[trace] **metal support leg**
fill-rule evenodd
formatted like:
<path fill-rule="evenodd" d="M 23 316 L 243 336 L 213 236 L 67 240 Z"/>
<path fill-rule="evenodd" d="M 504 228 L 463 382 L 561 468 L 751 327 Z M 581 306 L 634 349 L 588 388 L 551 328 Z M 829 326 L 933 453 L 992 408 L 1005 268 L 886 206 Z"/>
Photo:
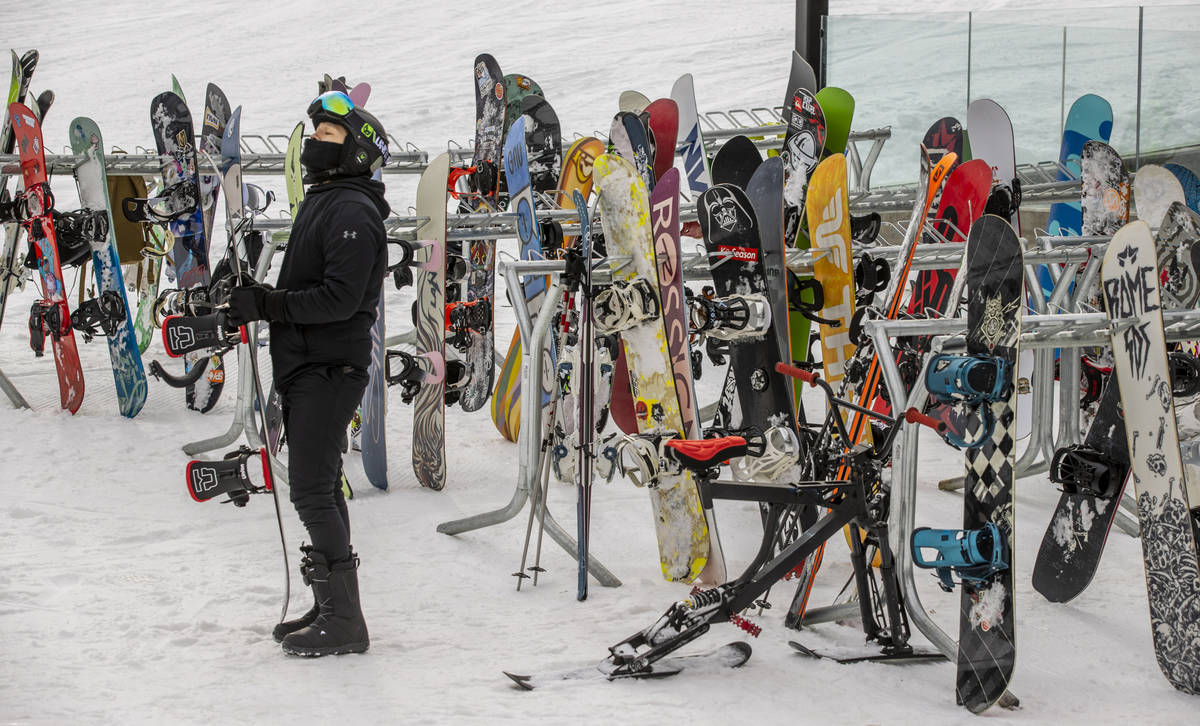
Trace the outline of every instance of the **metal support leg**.
<path fill-rule="evenodd" d="M 243 412 L 246 407 L 246 400 L 253 397 L 249 394 L 249 388 L 253 385 L 250 379 L 248 363 L 244 359 L 244 349 L 239 345 L 237 352 L 238 386 L 234 414 L 228 430 L 224 433 L 211 438 L 185 444 L 182 448 L 184 452 L 190 456 L 194 456 L 204 452 L 226 447 L 236 441 L 243 431 Z"/>
<path fill-rule="evenodd" d="M 0 369 L 0 389 L 2 389 L 14 407 L 19 408 L 31 409 L 30 405 L 5 374 Z"/>
<path fill-rule="evenodd" d="M 957 659 L 957 642 L 942 630 L 929 616 L 920 599 L 915 583 L 910 540 L 915 524 L 915 505 L 917 474 L 917 446 L 919 437 L 912 424 L 897 423 L 901 427 L 893 444 L 892 466 L 891 511 L 889 533 L 889 545 L 894 555 L 897 577 L 910 619 L 920 632 L 941 652 L 953 662 Z M 878 356 L 889 391 L 901 392 L 905 390 L 894 356 L 882 354 Z M 922 375 L 918 377 L 912 392 L 904 403 L 895 407 L 894 411 L 903 411 L 910 407 L 922 408 L 928 396 Z M 890 347 L 886 329 L 868 321 L 867 328 L 877 351 L 889 351 Z M 942 338 L 934 338 L 929 355 L 939 354 L 943 347 Z M 899 393 L 895 401 L 904 397 Z"/>
<path fill-rule="evenodd" d="M 518 514 L 528 499 L 534 508 L 540 505 L 537 477 L 543 453 L 541 447 L 543 422 L 540 395 L 535 395 L 541 388 L 543 357 L 541 351 L 548 342 L 548 335 L 554 315 L 544 314 L 534 323 L 522 298 L 513 304 L 523 349 L 528 353 L 522 357 L 522 407 L 521 430 L 518 439 L 520 451 L 517 486 L 509 503 L 503 508 L 468 517 L 439 524 L 436 530 L 440 533 L 454 535 L 505 522 Z M 557 522 L 550 513 L 545 511 L 544 531 L 572 557 L 578 557 L 578 544 Z M 588 555 L 589 571 L 603 587 L 615 587 L 621 584 L 618 578 L 594 557 Z M 520 289 L 518 263 L 504 264 L 504 274 L 509 290 Z M 561 280 L 556 279 L 546 294 L 545 300 L 552 301 L 562 298 L 563 286 Z"/>

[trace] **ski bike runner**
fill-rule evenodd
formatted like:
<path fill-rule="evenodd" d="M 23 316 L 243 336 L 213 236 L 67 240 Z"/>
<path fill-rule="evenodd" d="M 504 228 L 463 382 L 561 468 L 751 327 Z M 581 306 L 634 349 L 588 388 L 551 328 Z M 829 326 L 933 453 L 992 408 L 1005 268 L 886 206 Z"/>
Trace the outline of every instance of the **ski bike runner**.
<path fill-rule="evenodd" d="M 384 184 L 370 177 L 388 161 L 387 136 L 378 120 L 340 91 L 320 94 L 307 109 L 315 131 L 305 142 L 300 159 L 309 189 L 294 222 L 275 288 L 261 284 L 239 286 L 230 293 L 229 322 L 238 325 L 257 320 L 270 321 L 270 349 L 276 386 L 281 396 L 290 453 L 288 467 L 291 500 L 313 544 L 302 546 L 301 572 L 314 593 L 314 606 L 300 618 L 278 624 L 273 632 L 285 652 L 306 657 L 367 651 L 370 639 L 360 606 L 357 570 L 359 560 L 350 543 L 350 523 L 339 476 L 345 433 L 367 385 L 371 348 L 370 328 L 374 322 L 387 261 L 384 219 L 389 212 Z"/>

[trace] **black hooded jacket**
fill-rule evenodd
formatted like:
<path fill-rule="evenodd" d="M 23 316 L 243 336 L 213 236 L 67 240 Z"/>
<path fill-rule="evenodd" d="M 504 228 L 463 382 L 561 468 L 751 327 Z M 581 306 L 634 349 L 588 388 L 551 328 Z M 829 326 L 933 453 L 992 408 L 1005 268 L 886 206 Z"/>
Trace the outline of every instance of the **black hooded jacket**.
<path fill-rule="evenodd" d="M 311 186 L 293 224 L 275 288 L 286 291 L 281 304 L 272 305 L 271 350 L 275 381 L 281 387 L 306 368 L 319 365 L 349 365 L 366 370 L 369 366 L 371 351 L 370 329 L 375 320 L 387 264 L 386 237 L 383 221 L 390 209 L 384 198 L 384 183 L 364 177 L 349 177 Z"/>

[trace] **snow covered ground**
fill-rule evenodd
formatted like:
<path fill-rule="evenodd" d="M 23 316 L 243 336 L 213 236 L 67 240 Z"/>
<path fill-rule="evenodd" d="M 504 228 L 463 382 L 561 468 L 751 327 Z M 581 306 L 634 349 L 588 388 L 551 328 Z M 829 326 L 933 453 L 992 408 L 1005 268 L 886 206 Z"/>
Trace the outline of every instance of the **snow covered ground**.
<path fill-rule="evenodd" d="M 621 480 L 595 488 L 592 551 L 625 582 L 619 589 L 592 588 L 587 602 L 575 602 L 575 563 L 547 539 L 540 585 L 514 591 L 526 518 L 452 538 L 434 532 L 438 523 L 505 504 L 516 481 L 517 447 L 500 440 L 486 415 L 448 411 L 449 480 L 444 492 L 421 491 L 412 480 L 406 449 L 412 417 L 395 396 L 388 421 L 392 490 L 372 490 L 355 455 L 346 460 L 358 496 L 350 505 L 372 647 L 368 655 L 308 661 L 284 657 L 270 637 L 281 599 L 282 574 L 272 506 L 261 496 L 244 509 L 192 502 L 184 490 L 182 444 L 224 432 L 232 412 L 234 376 L 218 409 L 204 416 L 185 411 L 181 393 L 152 381 L 150 402 L 134 421 L 118 417 L 104 344 L 81 345 L 89 393 L 78 416 L 59 411 L 52 360 L 31 357 L 23 318 L 35 294 L 32 285 L 14 299 L 0 333 L 0 364 L 33 405 L 32 412 L 0 406 L 0 477 L 6 492 L 0 511 L 0 723 L 455 723 L 728 722 L 963 723 L 972 718 L 953 704 L 953 665 L 838 665 L 794 656 L 778 614 L 753 618 L 764 630 L 746 667 L 723 673 L 689 673 L 660 682 L 595 683 L 528 693 L 516 691 L 501 669 L 541 671 L 600 660 L 609 645 L 648 624 L 686 589 L 661 581 L 646 494 Z M 702 110 L 780 102 L 793 35 L 793 8 L 788 2 L 690 3 L 686 9 L 622 0 L 552 10 L 536 2 L 350 8 L 308 1 L 282 7 L 225 2 L 166 7 L 130 2 L 80 3 L 57 0 L 5 12 L 6 45 L 42 51 L 34 88 L 53 88 L 59 97 L 47 121 L 47 146 L 65 147 L 67 122 L 77 114 L 95 117 L 111 145 L 149 146 L 148 102 L 176 73 L 189 96 L 214 80 L 243 111 L 245 131 L 283 134 L 300 119 L 323 71 L 373 83 L 372 108 L 393 135 L 427 149 L 472 136 L 471 59 L 490 50 L 505 69 L 537 78 L 569 131 L 604 129 L 625 87 L 664 96 L 679 73 L 693 72 Z M 1049 605 L 1029 587 L 1028 573 L 1057 493 L 1042 475 L 1021 480 L 1016 494 L 1019 658 L 1013 688 L 1024 708 L 989 716 L 1018 722 L 1195 723 L 1198 701 L 1173 690 L 1158 672 L 1151 645 L 1139 542 L 1115 532 L 1092 587 L 1071 605 Z M 961 498 L 936 490 L 936 481 L 961 473 L 961 455 L 931 437 L 923 440 L 918 524 L 951 527 L 961 521 Z M 757 510 L 746 505 L 718 504 L 724 547 L 734 572 L 752 556 L 759 534 Z M 850 573 L 843 546 L 835 537 L 812 602 L 829 603 Z M 956 632 L 957 601 L 920 573 L 922 598 L 946 632 Z M 865 126 L 898 122 L 897 93 L 879 99 L 853 88 Z M 799 637 L 814 646 L 859 643 L 855 627 L 829 624 Z M 549 508 L 573 532 L 574 489 L 554 485 Z M 389 177 L 389 198 L 399 212 L 411 205 L 415 178 Z M 738 639 L 742 632 L 719 625 L 695 649 Z M 834 3 L 834 13 L 885 11 L 886 2 Z M 878 63 L 913 61 L 913 47 L 876 50 Z M 304 533 L 294 513 L 284 510 L 292 559 Z M 391 320 L 403 320 L 410 296 L 388 292 Z M 902 112 L 929 123 L 943 111 L 914 102 Z M 499 311 L 497 338 L 504 345 L 512 332 L 511 312 Z M 701 400 L 713 400 L 718 376 L 710 369 L 701 383 Z M 294 575 L 294 612 L 309 605 Z M 780 609 L 791 599 L 790 588 L 778 587 L 773 599 Z M 992 3 L 975 7 L 1028 9 L 1037 3 Z M 57 177 L 54 190 L 69 199 L 71 180 Z M 1182 66 L 1196 68 L 1194 45 Z M 164 358 L 157 342 L 145 357 Z"/>

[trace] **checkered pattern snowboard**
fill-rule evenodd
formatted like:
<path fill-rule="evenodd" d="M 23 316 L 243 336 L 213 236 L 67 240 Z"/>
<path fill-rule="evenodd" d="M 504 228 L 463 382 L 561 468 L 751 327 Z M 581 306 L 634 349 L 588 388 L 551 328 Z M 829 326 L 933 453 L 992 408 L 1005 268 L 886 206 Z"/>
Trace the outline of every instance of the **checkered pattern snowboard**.
<path fill-rule="evenodd" d="M 1011 557 L 1014 527 L 1013 506 L 1016 400 L 1015 389 L 1008 399 L 991 404 L 995 422 L 991 436 L 979 447 L 966 450 L 966 482 L 964 500 L 964 529 L 978 529 L 988 522 L 997 524 L 1006 540 L 1010 566 L 982 580 L 965 580 L 961 587 L 959 645 L 956 688 L 957 701 L 974 713 L 983 712 L 1004 694 L 1012 675 L 1015 659 L 1014 581 Z M 968 330 L 967 341 L 968 353 L 1004 357 L 1015 370 L 1018 352 L 1023 292 L 1023 261 L 1019 238 L 1006 219 L 986 214 L 973 224 L 968 240 Z M 980 426 L 984 417 L 972 417 L 973 426 Z M 968 431 L 971 439 L 980 435 L 979 431 Z"/>

